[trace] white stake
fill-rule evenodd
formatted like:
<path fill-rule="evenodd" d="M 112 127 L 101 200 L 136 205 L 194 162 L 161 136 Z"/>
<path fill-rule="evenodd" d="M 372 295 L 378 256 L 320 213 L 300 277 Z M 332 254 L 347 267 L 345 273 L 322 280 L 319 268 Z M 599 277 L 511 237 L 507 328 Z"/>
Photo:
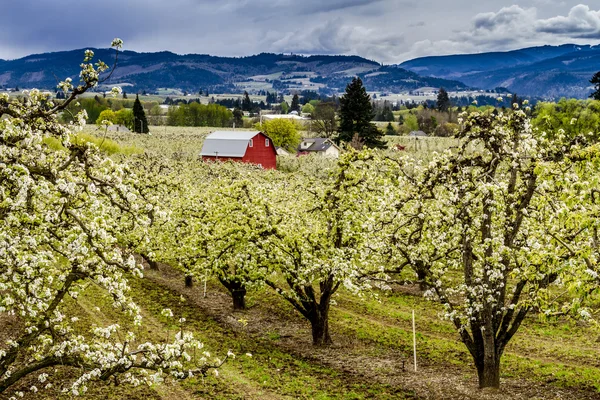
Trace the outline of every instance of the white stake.
<path fill-rule="evenodd" d="M 207 283 L 207 279 L 205 276 L 204 281 L 204 290 L 203 297 L 206 298 Z"/>
<path fill-rule="evenodd" d="M 414 371 L 417 372 L 417 361 L 416 342 L 416 338 L 415 321 L 415 317 L 414 308 L 412 311 L 412 316 L 413 336 L 413 343 L 414 363 Z"/>

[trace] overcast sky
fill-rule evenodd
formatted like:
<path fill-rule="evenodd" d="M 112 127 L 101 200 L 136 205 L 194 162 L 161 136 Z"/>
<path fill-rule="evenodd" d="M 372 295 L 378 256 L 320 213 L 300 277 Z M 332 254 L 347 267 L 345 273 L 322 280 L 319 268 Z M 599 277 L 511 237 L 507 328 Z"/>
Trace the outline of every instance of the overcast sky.
<path fill-rule="evenodd" d="M 534 45 L 571 43 L 586 44 L 600 44 L 600 0 L 580 4 L 570 1 L 544 0 L 522 0 L 518 3 L 502 0 L 101 0 L 3 0 L 0 24 L 0 58 L 11 59 L 34 53 L 93 47 L 106 47 L 114 36 L 125 40 L 125 50 L 154 51 L 168 50 L 180 54 L 195 53 L 231 56 L 243 56 L 263 52 L 315 54 L 355 54 L 384 63 L 396 63 L 420 56 L 509 50 Z"/>

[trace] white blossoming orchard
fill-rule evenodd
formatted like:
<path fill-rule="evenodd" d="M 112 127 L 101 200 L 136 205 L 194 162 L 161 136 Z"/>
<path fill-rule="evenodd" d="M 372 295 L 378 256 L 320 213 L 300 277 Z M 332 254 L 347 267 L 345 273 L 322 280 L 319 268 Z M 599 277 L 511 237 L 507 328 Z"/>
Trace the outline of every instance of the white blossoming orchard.
<path fill-rule="evenodd" d="M 457 134 L 462 143 L 457 150 L 438 155 L 426 166 L 407 162 L 401 165 L 402 173 L 393 207 L 398 213 L 389 238 L 400 262 L 399 267 L 411 266 L 426 294 L 440 301 L 446 309 L 445 317 L 453 323 L 473 358 L 478 374 L 480 387 L 498 387 L 500 382 L 500 361 L 507 344 L 517 332 L 526 315 L 534 309 L 549 310 L 559 307 L 577 308 L 581 302 L 558 296 L 547 296 L 553 286 L 564 286 L 562 292 L 577 297 L 586 296 L 580 291 L 565 291 L 564 287 L 575 287 L 587 281 L 588 294 L 599 283 L 597 278 L 598 242 L 594 240 L 598 204 L 591 200 L 598 184 L 597 177 L 582 183 L 576 165 L 585 158 L 578 153 L 586 144 L 579 138 L 552 138 L 532 130 L 525 112 L 516 109 L 505 114 L 475 113 L 464 115 L 463 129 Z M 598 177 L 598 163 L 583 162 L 587 174 Z M 586 216 L 587 223 L 580 225 L 581 219 L 573 219 L 577 212 Z M 580 239 L 577 244 L 569 245 L 574 238 Z M 586 310 L 578 314 L 588 317 Z"/>
<path fill-rule="evenodd" d="M 151 214 L 140 211 L 145 209 L 142 197 L 136 188 L 136 178 L 126 167 L 107 158 L 92 144 L 72 140 L 71 131 L 81 128 L 84 118 L 81 114 L 76 123 L 68 127 L 57 123 L 57 115 L 85 91 L 96 86 L 108 68 L 101 60 L 92 65 L 93 52 L 86 51 L 80 74 L 81 80 L 75 87 L 69 78 L 58 85 L 70 95 L 61 103 L 55 103 L 47 94 L 33 89 L 20 101 L 11 101 L 5 94 L 0 96 L 0 233 L 0 325 L 9 320 L 18 321 L 18 328 L 7 332 L 8 339 L 0 344 L 0 395 L 4 393 L 28 375 L 37 373 L 40 384 L 52 380 L 51 367 L 58 365 L 73 367 L 82 373 L 69 390 L 74 394 L 83 393 L 90 380 L 106 380 L 119 374 L 122 381 L 135 384 L 152 381 L 151 373 L 170 374 L 176 378 L 185 378 L 191 373 L 205 373 L 209 368 L 208 359 L 203 356 L 196 360 L 185 361 L 186 350 L 203 347 L 189 332 L 180 332 L 171 343 L 143 343 L 131 332 L 119 332 L 124 330 L 116 325 L 97 328 L 86 334 L 73 329 L 79 318 L 64 304 L 67 297 L 77 301 L 77 296 L 92 281 L 112 297 L 114 305 L 132 318 L 135 323 L 141 323 L 139 309 L 130 297 L 127 276 L 141 276 L 142 271 L 125 249 L 133 239 L 140 239 L 143 235 L 131 236 L 128 231 L 144 232 L 150 221 Z M 59 140 L 64 150 L 51 150 L 44 142 L 47 137 Z M 114 45 L 120 48 L 122 41 L 115 40 Z M 30 390 L 35 393 L 39 388 L 31 385 Z"/>
<path fill-rule="evenodd" d="M 333 297 L 341 286 L 358 295 L 371 290 L 375 279 L 386 278 L 382 272 L 383 258 L 387 257 L 379 227 L 376 222 L 383 203 L 379 202 L 379 184 L 378 171 L 374 168 L 367 168 L 373 157 L 371 151 L 357 152 L 351 151 L 342 156 L 331 176 L 324 179 L 297 173 L 279 182 L 280 186 L 269 191 L 271 198 L 269 209 L 274 217 L 273 229 L 265 240 L 265 254 L 272 269 L 265 281 L 273 290 L 287 301 L 311 323 L 313 345 L 328 345 L 332 343 L 329 331 L 329 312 Z"/>

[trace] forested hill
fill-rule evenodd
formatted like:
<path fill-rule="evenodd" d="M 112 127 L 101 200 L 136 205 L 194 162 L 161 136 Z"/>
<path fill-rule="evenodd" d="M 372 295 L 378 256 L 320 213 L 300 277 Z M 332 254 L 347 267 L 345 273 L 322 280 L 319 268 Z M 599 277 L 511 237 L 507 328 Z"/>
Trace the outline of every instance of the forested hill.
<path fill-rule="evenodd" d="M 559 46 L 549 46 L 531 47 L 513 51 L 427 57 L 419 58 L 402 63 L 400 67 L 422 75 L 428 75 L 445 79 L 456 79 L 470 86 L 486 89 L 493 89 L 497 87 L 507 87 L 510 91 L 525 95 L 550 98 L 567 97 L 586 98 L 592 90 L 589 80 L 600 68 L 600 46 L 566 44 Z"/>
<path fill-rule="evenodd" d="M 180 55 L 169 52 L 141 53 L 126 51 L 119 54 L 118 67 L 107 84 L 114 85 L 121 84 L 128 87 L 127 91 L 155 90 L 159 88 L 176 88 L 189 91 L 207 90 L 211 92 L 239 92 L 240 83 L 245 82 L 247 87 L 276 90 L 303 87 L 336 91 L 343 90 L 352 76 L 360 75 L 364 78 L 368 90 L 409 90 L 425 86 L 442 86 L 452 89 L 464 88 L 465 84 L 434 78 L 427 78 L 400 68 L 382 67 L 377 62 L 356 56 L 321 55 L 309 56 L 264 53 L 252 56 L 235 58 L 192 54 Z M 0 88 L 39 88 L 54 89 L 58 81 L 70 76 L 76 82 L 79 71 L 78 66 L 83 58 L 83 50 L 68 51 L 31 55 L 20 59 L 0 62 Z M 110 64 L 114 61 L 114 51 L 105 49 L 93 49 L 97 58 Z"/>

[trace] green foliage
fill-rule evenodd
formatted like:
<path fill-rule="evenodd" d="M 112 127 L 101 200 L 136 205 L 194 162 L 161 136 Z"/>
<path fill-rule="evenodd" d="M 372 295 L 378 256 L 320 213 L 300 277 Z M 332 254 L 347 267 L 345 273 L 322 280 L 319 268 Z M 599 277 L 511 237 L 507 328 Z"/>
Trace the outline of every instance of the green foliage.
<path fill-rule="evenodd" d="M 405 115 L 403 124 L 405 133 L 408 133 L 412 131 L 416 131 L 419 130 L 419 123 L 415 114 L 410 113 L 410 114 Z"/>
<path fill-rule="evenodd" d="M 131 130 L 133 130 L 134 120 L 134 115 L 132 110 L 130 109 L 125 108 L 118 110 L 115 114 L 115 123 L 118 124 L 123 125 L 130 129 Z"/>
<path fill-rule="evenodd" d="M 311 115 L 315 112 L 315 108 L 312 104 L 308 103 L 302 107 L 302 113 L 307 114 L 311 114 Z"/>
<path fill-rule="evenodd" d="M 116 122 L 116 117 L 115 113 L 111 110 L 110 109 L 106 109 L 101 112 L 95 123 L 98 125 L 100 125 L 104 124 L 104 121 L 107 121 L 113 124 L 117 123 Z"/>
<path fill-rule="evenodd" d="M 281 113 L 284 114 L 288 114 L 289 110 L 289 106 L 287 102 L 285 101 L 284 101 L 280 103 Z"/>
<path fill-rule="evenodd" d="M 217 104 L 211 104 L 205 105 L 194 102 L 190 104 L 182 104 L 178 106 L 171 106 L 168 111 L 167 117 L 168 125 L 175 126 L 202 126 L 225 127 L 231 126 L 233 118 L 233 113 L 225 107 Z"/>
<path fill-rule="evenodd" d="M 567 137 L 573 138 L 580 135 L 590 140 L 597 141 L 600 139 L 600 100 L 588 100 L 566 99 L 562 98 L 558 103 L 538 103 L 535 110 L 536 115 L 532 122 L 535 127 L 544 132 L 551 137 L 556 137 L 564 132 Z"/>
<path fill-rule="evenodd" d="M 340 121 L 336 141 L 350 143 L 353 139 L 354 135 L 357 134 L 361 142 L 366 146 L 370 148 L 385 148 L 386 144 L 381 139 L 383 135 L 371 122 L 373 115 L 371 100 L 362 84 L 361 79 L 355 77 L 350 84 L 347 85 L 345 94 L 340 100 Z"/>
<path fill-rule="evenodd" d="M 109 109 L 108 103 L 103 99 L 97 97 L 93 98 L 83 98 L 78 100 L 78 102 L 71 102 L 61 116 L 62 120 L 66 122 L 72 122 L 74 118 L 80 111 L 85 110 L 87 115 L 87 122 L 92 124 L 96 122 L 102 111 Z"/>
<path fill-rule="evenodd" d="M 335 105 L 331 103 L 318 102 L 315 106 L 314 112 L 311 114 L 312 122 L 312 129 L 320 136 L 330 138 L 334 136 L 337 131 L 338 125 L 336 117 Z"/>
<path fill-rule="evenodd" d="M 261 131 L 271 138 L 274 145 L 282 147 L 291 152 L 295 152 L 296 149 L 301 140 L 298 124 L 295 121 L 281 118 L 281 119 L 266 120 L 261 123 L 256 124 L 254 128 Z"/>

